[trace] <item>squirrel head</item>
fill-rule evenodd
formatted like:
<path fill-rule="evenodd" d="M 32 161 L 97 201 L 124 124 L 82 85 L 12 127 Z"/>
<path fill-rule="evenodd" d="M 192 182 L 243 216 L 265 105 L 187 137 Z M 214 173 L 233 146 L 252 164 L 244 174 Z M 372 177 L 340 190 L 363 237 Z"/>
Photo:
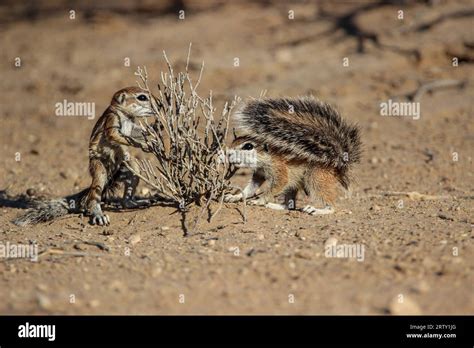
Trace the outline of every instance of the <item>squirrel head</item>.
<path fill-rule="evenodd" d="M 148 91 L 138 87 L 127 87 L 120 90 L 115 93 L 112 99 L 111 105 L 119 109 L 124 112 L 127 116 L 134 117 L 149 117 L 154 115 L 152 104 L 152 99 L 156 98 L 148 92 Z"/>
<path fill-rule="evenodd" d="M 234 139 L 228 152 L 228 161 L 239 168 L 257 168 L 266 166 L 271 164 L 271 154 L 268 145 L 259 143 L 246 136 L 241 136 Z"/>

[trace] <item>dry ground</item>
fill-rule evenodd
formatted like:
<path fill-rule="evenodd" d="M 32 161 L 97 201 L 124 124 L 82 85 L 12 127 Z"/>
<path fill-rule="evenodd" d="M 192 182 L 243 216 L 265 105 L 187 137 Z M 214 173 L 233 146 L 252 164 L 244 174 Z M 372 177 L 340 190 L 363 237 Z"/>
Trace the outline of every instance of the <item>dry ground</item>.
<path fill-rule="evenodd" d="M 133 12 L 133 5 L 94 12 L 86 5 L 78 7 L 76 20 L 69 20 L 68 9 L 58 0 L 29 20 L 22 18 L 22 7 L 5 4 L 0 9 L 1 128 L 0 188 L 2 192 L 0 224 L 1 243 L 38 243 L 40 250 L 56 247 L 72 252 L 78 240 L 102 242 L 109 252 L 92 245 L 77 246 L 89 255 L 81 257 L 62 255 L 43 256 L 37 263 L 18 259 L 0 261 L 0 313 L 133 314 L 259 314 L 359 314 L 412 313 L 437 314 L 474 313 L 473 181 L 473 16 L 447 18 L 424 30 L 413 31 L 415 25 L 461 9 L 474 9 L 474 1 L 441 1 L 433 6 L 417 4 L 377 6 L 353 17 L 343 15 L 369 2 L 357 1 L 326 4 L 320 12 L 314 2 L 287 3 L 281 2 L 186 3 L 186 19 L 180 20 L 174 7 L 153 8 L 145 2 L 140 12 Z M 297 96 L 311 93 L 338 106 L 345 117 L 360 124 L 364 146 L 364 160 L 354 169 L 355 181 L 350 198 L 340 197 L 334 216 L 314 216 L 255 208 L 247 209 L 248 222 L 243 225 L 238 205 L 228 204 L 211 224 L 203 223 L 197 234 L 184 238 L 174 208 L 158 206 L 144 210 L 109 213 L 113 224 L 106 228 L 87 225 L 87 219 L 74 215 L 53 223 L 24 228 L 15 227 L 9 221 L 22 211 L 6 195 L 16 196 L 30 188 L 53 197 L 69 194 L 88 185 L 87 146 L 94 120 L 54 116 L 54 104 L 64 100 L 96 103 L 97 118 L 106 107 L 114 91 L 135 83 L 134 71 L 137 65 L 145 65 L 156 82 L 163 67 L 161 53 L 164 48 L 172 60 L 182 66 L 189 42 L 193 43 L 192 63 L 197 67 L 203 59 L 206 65 L 201 91 L 212 89 L 220 102 L 236 94 L 244 98 L 258 96 L 263 89 L 271 96 Z M 464 88 L 440 90 L 421 98 L 421 119 L 380 116 L 380 102 L 417 89 L 417 84 L 440 79 L 468 80 Z M 332 237 L 342 244 L 362 244 L 365 248 L 365 260 L 326 258 L 324 252 L 325 242 Z M 354 22 L 362 31 L 376 33 L 378 41 L 365 40 L 362 53 L 354 36 Z M 437 196 L 432 201 L 399 196 L 383 196 L 391 191 L 416 192 Z M 464 57 L 457 68 L 452 65 L 452 51 Z M 418 56 L 399 51 L 393 47 L 418 51 Z M 235 177 L 240 185 L 246 181 L 249 173 Z M 21 57 L 22 67 L 14 68 L 14 57 Z M 404 21 L 396 18 L 399 9 L 404 9 Z M 295 20 L 288 19 L 288 10 L 295 10 Z M 131 67 L 124 66 L 125 57 L 131 58 Z M 349 67 L 343 66 L 343 57 L 349 57 Z M 21 161 L 15 161 L 16 152 L 21 153 Z M 233 66 L 237 56 L 241 66 Z"/>

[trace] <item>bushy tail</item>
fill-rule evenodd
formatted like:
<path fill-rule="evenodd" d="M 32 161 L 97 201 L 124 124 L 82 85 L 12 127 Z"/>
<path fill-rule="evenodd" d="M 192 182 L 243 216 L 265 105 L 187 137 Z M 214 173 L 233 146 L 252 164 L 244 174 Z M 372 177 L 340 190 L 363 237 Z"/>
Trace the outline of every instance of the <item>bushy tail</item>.
<path fill-rule="evenodd" d="M 295 98 L 263 99 L 249 101 L 239 113 L 234 114 L 238 127 L 242 129 L 249 139 L 260 143 L 269 145 L 273 151 L 282 155 L 289 159 L 303 160 L 318 164 L 335 169 L 338 174 L 338 178 L 343 186 L 347 188 L 350 180 L 349 171 L 352 165 L 360 161 L 361 153 L 361 144 L 358 126 L 347 122 L 342 118 L 337 110 L 330 105 L 310 97 Z"/>
<path fill-rule="evenodd" d="M 53 220 L 69 213 L 69 208 L 66 199 L 58 199 L 60 200 L 43 201 L 35 202 L 33 207 L 27 210 L 26 213 L 22 214 L 17 217 L 12 221 L 15 225 L 22 226 L 32 225 Z"/>
<path fill-rule="evenodd" d="M 22 214 L 17 217 L 12 221 L 15 225 L 22 226 L 32 225 L 53 220 L 66 215 L 70 213 L 79 212 L 82 205 L 82 200 L 88 192 L 88 188 L 76 194 L 60 199 L 45 201 L 36 201 L 32 203 L 32 207 Z"/>

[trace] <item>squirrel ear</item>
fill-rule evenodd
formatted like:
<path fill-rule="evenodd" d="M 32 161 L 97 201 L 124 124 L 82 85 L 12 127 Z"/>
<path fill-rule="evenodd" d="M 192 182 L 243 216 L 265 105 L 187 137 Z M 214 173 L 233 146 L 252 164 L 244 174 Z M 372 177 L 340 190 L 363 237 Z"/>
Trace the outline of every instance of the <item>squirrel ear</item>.
<path fill-rule="evenodd" d="M 265 152 L 268 152 L 269 150 L 268 146 L 269 145 L 265 144 L 263 146 Z"/>
<path fill-rule="evenodd" d="M 120 92 L 122 93 L 119 93 L 114 96 L 114 100 L 119 104 L 123 104 L 124 100 L 125 102 L 126 94 L 124 92 Z"/>

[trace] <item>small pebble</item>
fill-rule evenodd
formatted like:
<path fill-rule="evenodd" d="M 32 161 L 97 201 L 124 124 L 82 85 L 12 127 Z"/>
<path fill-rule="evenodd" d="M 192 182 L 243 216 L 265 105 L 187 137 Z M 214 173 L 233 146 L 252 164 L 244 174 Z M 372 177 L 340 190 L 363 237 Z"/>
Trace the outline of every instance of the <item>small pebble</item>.
<path fill-rule="evenodd" d="M 38 141 L 38 137 L 37 136 L 33 134 L 29 134 L 27 138 L 29 142 L 33 143 Z"/>
<path fill-rule="evenodd" d="M 286 48 L 285 48 L 278 50 L 275 55 L 276 60 L 280 63 L 290 63 L 293 59 L 293 55 L 291 50 Z"/>
<path fill-rule="evenodd" d="M 312 258 L 312 256 L 313 256 L 311 252 L 306 250 L 299 250 L 295 252 L 295 257 L 304 259 L 308 259 L 308 260 Z"/>
<path fill-rule="evenodd" d="M 295 237 L 296 237 L 300 240 L 305 241 L 311 234 L 311 232 L 307 230 L 300 230 L 295 233 Z"/>
<path fill-rule="evenodd" d="M 94 299 L 89 302 L 89 306 L 92 308 L 96 308 L 100 305 L 100 301 L 96 299 Z"/>
<path fill-rule="evenodd" d="M 325 248 L 330 247 L 336 246 L 338 241 L 335 237 L 331 237 L 327 239 L 325 243 Z"/>
<path fill-rule="evenodd" d="M 397 295 L 390 303 L 388 308 L 391 314 L 396 315 L 419 315 L 421 314 L 421 310 L 417 303 L 415 302 L 411 299 L 406 296 L 403 297 L 403 301 L 401 302 L 400 303 L 399 298 Z"/>
<path fill-rule="evenodd" d="M 140 242 L 141 240 L 141 238 L 139 234 L 135 234 L 131 236 L 130 235 L 129 242 L 132 245 L 134 245 Z"/>
<path fill-rule="evenodd" d="M 370 210 L 375 211 L 380 211 L 381 209 L 381 207 L 377 205 L 373 205 L 375 206 L 370 207 Z"/>
<path fill-rule="evenodd" d="M 46 295 L 42 294 L 38 294 L 37 297 L 39 307 L 45 310 L 50 310 L 52 307 L 52 302 Z"/>
<path fill-rule="evenodd" d="M 125 285 L 120 281 L 119 280 L 115 280 L 110 283 L 109 288 L 110 289 L 114 291 L 120 292 L 125 289 Z"/>
<path fill-rule="evenodd" d="M 158 266 L 153 269 L 151 273 L 152 277 L 156 278 L 157 277 L 162 273 L 162 268 Z"/>
<path fill-rule="evenodd" d="M 114 234 L 114 232 L 112 230 L 108 229 L 104 229 L 102 233 L 104 236 L 110 236 Z"/>
<path fill-rule="evenodd" d="M 42 283 L 38 283 L 36 287 L 40 290 L 43 291 L 47 291 L 48 289 L 47 285 Z"/>
<path fill-rule="evenodd" d="M 426 281 L 422 280 L 421 280 L 413 286 L 412 290 L 418 293 L 426 293 L 430 290 L 430 286 L 429 285 Z"/>

